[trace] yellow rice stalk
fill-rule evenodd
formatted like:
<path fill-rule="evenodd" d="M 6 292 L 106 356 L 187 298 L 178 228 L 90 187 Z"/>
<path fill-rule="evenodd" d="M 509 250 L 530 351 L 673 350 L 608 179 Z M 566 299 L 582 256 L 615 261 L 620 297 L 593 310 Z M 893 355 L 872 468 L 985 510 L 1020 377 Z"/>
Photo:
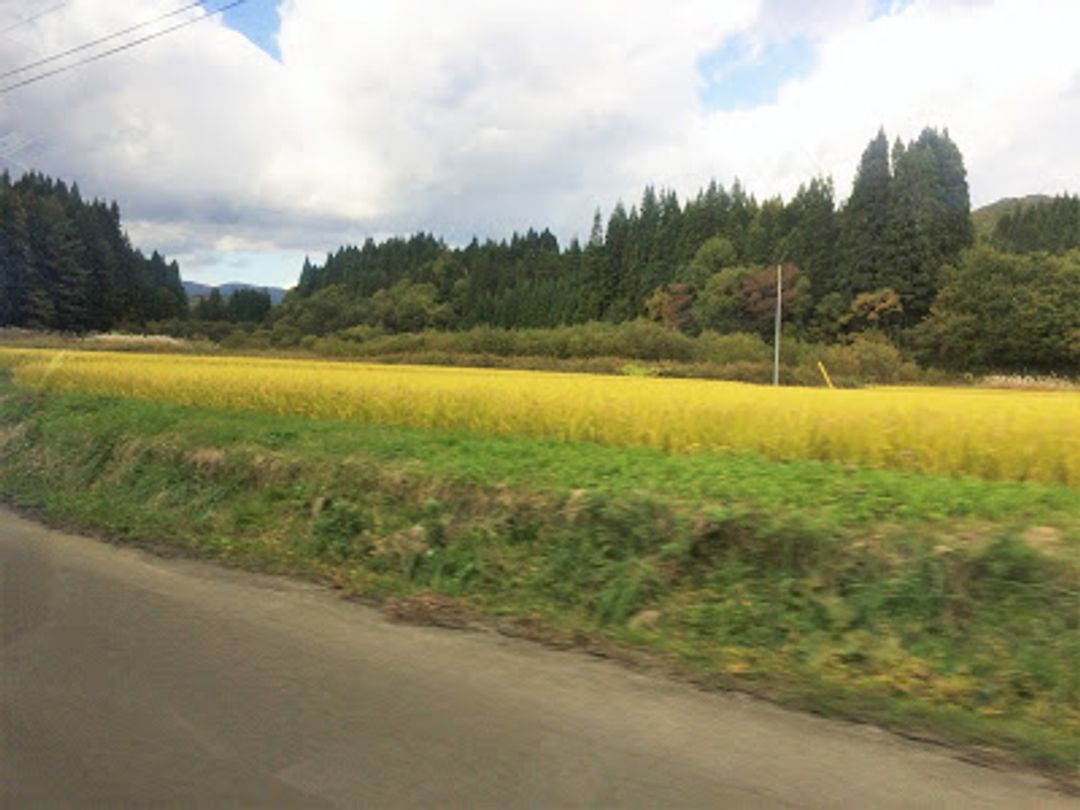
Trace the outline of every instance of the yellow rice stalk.
<path fill-rule="evenodd" d="M 20 387 L 120 396 L 172 403 L 448 430 L 590 441 L 619 446 L 644 446 L 679 452 L 754 452 L 775 460 L 816 459 L 922 472 L 1048 482 L 1080 487 L 1080 394 L 1072 392 L 898 387 L 849 390 L 768 387 L 728 382 L 412 366 L 391 366 L 296 360 L 0 349 L 0 367 L 11 367 Z"/>

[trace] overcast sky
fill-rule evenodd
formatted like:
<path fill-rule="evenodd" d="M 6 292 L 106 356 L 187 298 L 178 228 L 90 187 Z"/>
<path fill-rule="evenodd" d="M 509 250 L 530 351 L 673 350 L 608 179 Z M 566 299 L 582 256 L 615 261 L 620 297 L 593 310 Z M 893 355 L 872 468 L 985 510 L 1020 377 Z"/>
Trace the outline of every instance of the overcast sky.
<path fill-rule="evenodd" d="M 179 259 L 185 279 L 292 285 L 306 253 L 317 259 L 342 244 L 425 229 L 455 244 L 549 225 L 562 240 L 587 235 L 593 209 L 637 200 L 645 184 L 674 188 L 685 198 L 714 177 L 727 185 L 737 176 L 756 196 L 787 195 L 816 173 L 832 175 L 840 198 L 846 197 L 860 152 L 881 125 L 891 138 L 914 138 L 924 125 L 947 127 L 965 156 L 975 206 L 1005 196 L 1080 190 L 1080 49 L 1078 0 L 841 0 L 499 1 L 249 0 L 237 9 L 67 73 L 0 94 L 0 165 L 15 174 L 30 168 L 79 183 L 84 195 L 117 199 L 134 244 Z M 0 74 L 176 10 L 185 0 L 32 0 L 0 3 Z M 82 57 L 202 13 L 193 9 L 76 55 Z M 35 70 L 0 78 L 0 87 L 35 74 Z"/>

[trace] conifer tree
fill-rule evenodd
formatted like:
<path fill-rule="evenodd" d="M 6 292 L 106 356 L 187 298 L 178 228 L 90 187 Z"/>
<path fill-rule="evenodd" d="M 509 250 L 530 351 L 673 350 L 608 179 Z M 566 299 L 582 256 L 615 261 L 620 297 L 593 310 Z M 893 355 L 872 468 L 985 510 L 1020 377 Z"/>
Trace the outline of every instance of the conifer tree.
<path fill-rule="evenodd" d="M 608 220 L 605 235 L 605 275 L 603 283 L 601 317 L 608 320 L 618 321 L 626 319 L 634 314 L 627 305 L 626 298 L 627 276 L 627 267 L 629 255 L 630 217 L 620 200 L 616 205 Z"/>
<path fill-rule="evenodd" d="M 835 287 L 836 259 L 836 245 L 838 229 L 832 179 L 818 177 L 801 186 L 788 206 L 793 224 L 792 229 L 786 237 L 782 252 L 787 259 L 797 265 L 808 279 L 813 300 L 819 300 Z"/>
<path fill-rule="evenodd" d="M 22 199 L 11 187 L 5 174 L 0 181 L 0 326 L 21 326 L 28 294 L 28 273 L 30 261 L 26 214 Z"/>
<path fill-rule="evenodd" d="M 941 134 L 932 128 L 923 129 L 915 145 L 930 149 L 934 156 L 939 182 L 938 190 L 940 203 L 943 211 L 941 220 L 936 230 L 935 237 L 943 254 L 951 258 L 974 244 L 974 228 L 970 214 L 970 198 L 966 170 L 961 152 L 951 139 L 946 128 Z"/>
<path fill-rule="evenodd" d="M 921 319 L 928 311 L 938 288 L 937 275 L 939 268 L 949 257 L 942 242 L 946 225 L 940 179 L 934 153 L 928 147 L 917 144 L 897 152 L 887 234 L 887 260 L 877 280 L 878 288 L 891 288 L 899 294 L 905 317 L 909 325 Z"/>
<path fill-rule="evenodd" d="M 839 266 L 832 285 L 826 292 L 838 292 L 849 299 L 859 292 L 871 290 L 883 285 L 878 283 L 885 271 L 888 261 L 888 223 L 892 202 L 891 173 L 888 142 L 882 128 L 863 152 L 849 199 L 842 212 L 838 257 Z"/>

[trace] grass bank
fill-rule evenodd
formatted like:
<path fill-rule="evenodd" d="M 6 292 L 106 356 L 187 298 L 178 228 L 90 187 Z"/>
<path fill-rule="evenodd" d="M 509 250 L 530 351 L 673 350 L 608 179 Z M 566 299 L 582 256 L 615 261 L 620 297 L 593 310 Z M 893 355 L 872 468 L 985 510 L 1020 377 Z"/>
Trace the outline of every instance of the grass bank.
<path fill-rule="evenodd" d="M 992 746 L 1056 770 L 1074 771 L 1080 758 L 1080 492 L 1062 487 L 924 476 L 815 462 L 770 463 L 752 455 L 671 455 L 654 450 L 428 431 L 194 408 L 89 396 L 23 393 L 0 378 L 0 497 L 61 522 L 123 541 L 161 543 L 246 567 L 314 576 L 387 605 L 390 613 L 449 622 L 482 619 L 517 632 L 567 643 L 644 651 L 713 686 L 743 689 L 791 705 L 866 720 L 975 747 Z"/>

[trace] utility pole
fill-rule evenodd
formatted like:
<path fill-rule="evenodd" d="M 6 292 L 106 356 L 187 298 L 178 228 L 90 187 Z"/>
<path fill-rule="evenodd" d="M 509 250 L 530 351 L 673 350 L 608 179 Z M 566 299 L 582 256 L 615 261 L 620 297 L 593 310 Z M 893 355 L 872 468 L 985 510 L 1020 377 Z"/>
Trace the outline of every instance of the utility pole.
<path fill-rule="evenodd" d="M 782 294 L 782 266 L 778 263 L 777 268 L 776 300 L 775 317 L 774 346 L 774 362 L 773 385 L 779 386 L 780 345 L 781 339 Z"/>

